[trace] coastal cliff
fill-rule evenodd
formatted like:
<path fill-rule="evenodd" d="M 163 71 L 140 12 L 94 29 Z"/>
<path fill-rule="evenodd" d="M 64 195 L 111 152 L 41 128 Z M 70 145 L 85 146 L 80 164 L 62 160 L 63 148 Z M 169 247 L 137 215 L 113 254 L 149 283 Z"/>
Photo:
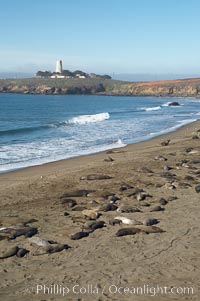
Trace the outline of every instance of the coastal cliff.
<path fill-rule="evenodd" d="M 200 97 L 200 78 L 174 80 L 170 80 L 149 82 L 128 82 L 112 80 L 96 79 L 53 79 L 31 78 L 26 79 L 4 80 L 0 80 L 0 93 L 11 93 L 34 94 L 81 94 L 90 95 L 94 94 L 105 95 L 144 96 L 160 96 L 183 97 Z"/>

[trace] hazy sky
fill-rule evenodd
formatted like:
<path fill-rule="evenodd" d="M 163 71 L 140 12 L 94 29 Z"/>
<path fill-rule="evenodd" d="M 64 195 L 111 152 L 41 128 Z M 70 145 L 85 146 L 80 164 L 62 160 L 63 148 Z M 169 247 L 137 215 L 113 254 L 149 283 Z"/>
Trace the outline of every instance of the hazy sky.
<path fill-rule="evenodd" d="M 48 0 L 0 0 L 0 72 L 8 71 L 29 72 L 40 70 L 55 70 L 55 59 L 63 59 L 64 69 L 81 69 L 89 72 L 110 73 L 174 73 L 178 74 L 187 73 L 200 73 L 200 23 L 199 19 L 200 9 L 200 0 L 58 0 L 54 1 Z"/>

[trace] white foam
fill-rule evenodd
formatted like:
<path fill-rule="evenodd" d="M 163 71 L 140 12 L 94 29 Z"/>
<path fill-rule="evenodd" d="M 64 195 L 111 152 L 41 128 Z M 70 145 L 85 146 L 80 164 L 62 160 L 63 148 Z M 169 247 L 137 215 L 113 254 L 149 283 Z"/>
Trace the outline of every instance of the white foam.
<path fill-rule="evenodd" d="M 153 132 L 148 135 L 152 136 L 156 136 L 170 132 L 171 132 L 177 129 L 178 128 L 190 123 L 197 121 L 199 119 L 185 119 L 187 120 L 182 120 L 177 122 L 179 123 L 174 126 L 163 130 L 157 132 Z"/>
<path fill-rule="evenodd" d="M 110 115 L 107 111 L 106 113 L 102 113 L 90 115 L 82 115 L 75 117 L 71 118 L 68 122 L 68 123 L 73 124 L 81 124 L 81 125 L 89 123 L 93 123 L 100 122 L 106 120 L 110 118 Z"/>
<path fill-rule="evenodd" d="M 145 108 L 145 111 L 154 111 L 162 109 L 161 108 L 161 106 L 157 106 L 155 107 Z"/>

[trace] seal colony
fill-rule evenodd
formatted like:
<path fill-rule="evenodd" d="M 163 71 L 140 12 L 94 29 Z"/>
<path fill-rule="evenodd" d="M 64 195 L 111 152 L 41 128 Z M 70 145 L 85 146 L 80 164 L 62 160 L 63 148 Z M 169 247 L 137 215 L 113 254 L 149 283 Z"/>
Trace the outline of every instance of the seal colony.
<path fill-rule="evenodd" d="M 22 301 L 27 299 L 19 285 L 25 278 L 30 286 L 34 286 L 38 280 L 49 282 L 89 283 L 94 281 L 100 286 L 117 280 L 120 273 L 121 284 L 129 284 L 140 280 L 148 284 L 148 276 L 154 283 L 163 283 L 172 285 L 170 278 L 177 274 L 174 285 L 182 285 L 179 279 L 183 279 L 188 286 L 191 278 L 194 283 L 198 283 L 197 254 L 200 246 L 197 232 L 199 216 L 200 171 L 200 140 L 192 137 L 199 135 L 200 121 L 173 133 L 141 143 L 133 145 L 114 151 L 72 159 L 2 175 L 0 175 L 1 184 L 0 193 L 0 241 L 1 289 L 0 297 L 4 300 L 14 300 L 18 293 Z M 106 294 L 105 298 L 115 301 L 116 297 Z M 87 295 L 87 300 L 94 300 L 92 296 Z M 108 157 L 107 153 L 112 153 L 112 159 Z M 69 298 L 74 299 L 71 294 Z"/>

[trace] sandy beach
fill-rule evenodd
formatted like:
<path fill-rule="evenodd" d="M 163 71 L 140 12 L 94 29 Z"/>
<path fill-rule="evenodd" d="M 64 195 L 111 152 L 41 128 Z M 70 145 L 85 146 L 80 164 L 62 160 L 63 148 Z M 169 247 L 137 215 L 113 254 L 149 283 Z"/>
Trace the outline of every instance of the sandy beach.
<path fill-rule="evenodd" d="M 5 301 L 48 300 L 102 300 L 139 300 L 143 301 L 150 300 L 152 295 L 154 300 L 199 300 L 200 276 L 199 270 L 200 262 L 199 220 L 200 180 L 200 138 L 200 120 L 168 134 L 156 138 L 117 149 L 28 168 L 0 175 L 0 299 Z M 132 234 L 121 236 L 122 229 L 131 228 Z M 20 257 L 23 253 L 22 249 L 29 251 L 25 256 Z M 149 219 L 153 219 L 153 224 L 149 225 Z M 122 216 L 129 224 L 123 222 Z"/>

